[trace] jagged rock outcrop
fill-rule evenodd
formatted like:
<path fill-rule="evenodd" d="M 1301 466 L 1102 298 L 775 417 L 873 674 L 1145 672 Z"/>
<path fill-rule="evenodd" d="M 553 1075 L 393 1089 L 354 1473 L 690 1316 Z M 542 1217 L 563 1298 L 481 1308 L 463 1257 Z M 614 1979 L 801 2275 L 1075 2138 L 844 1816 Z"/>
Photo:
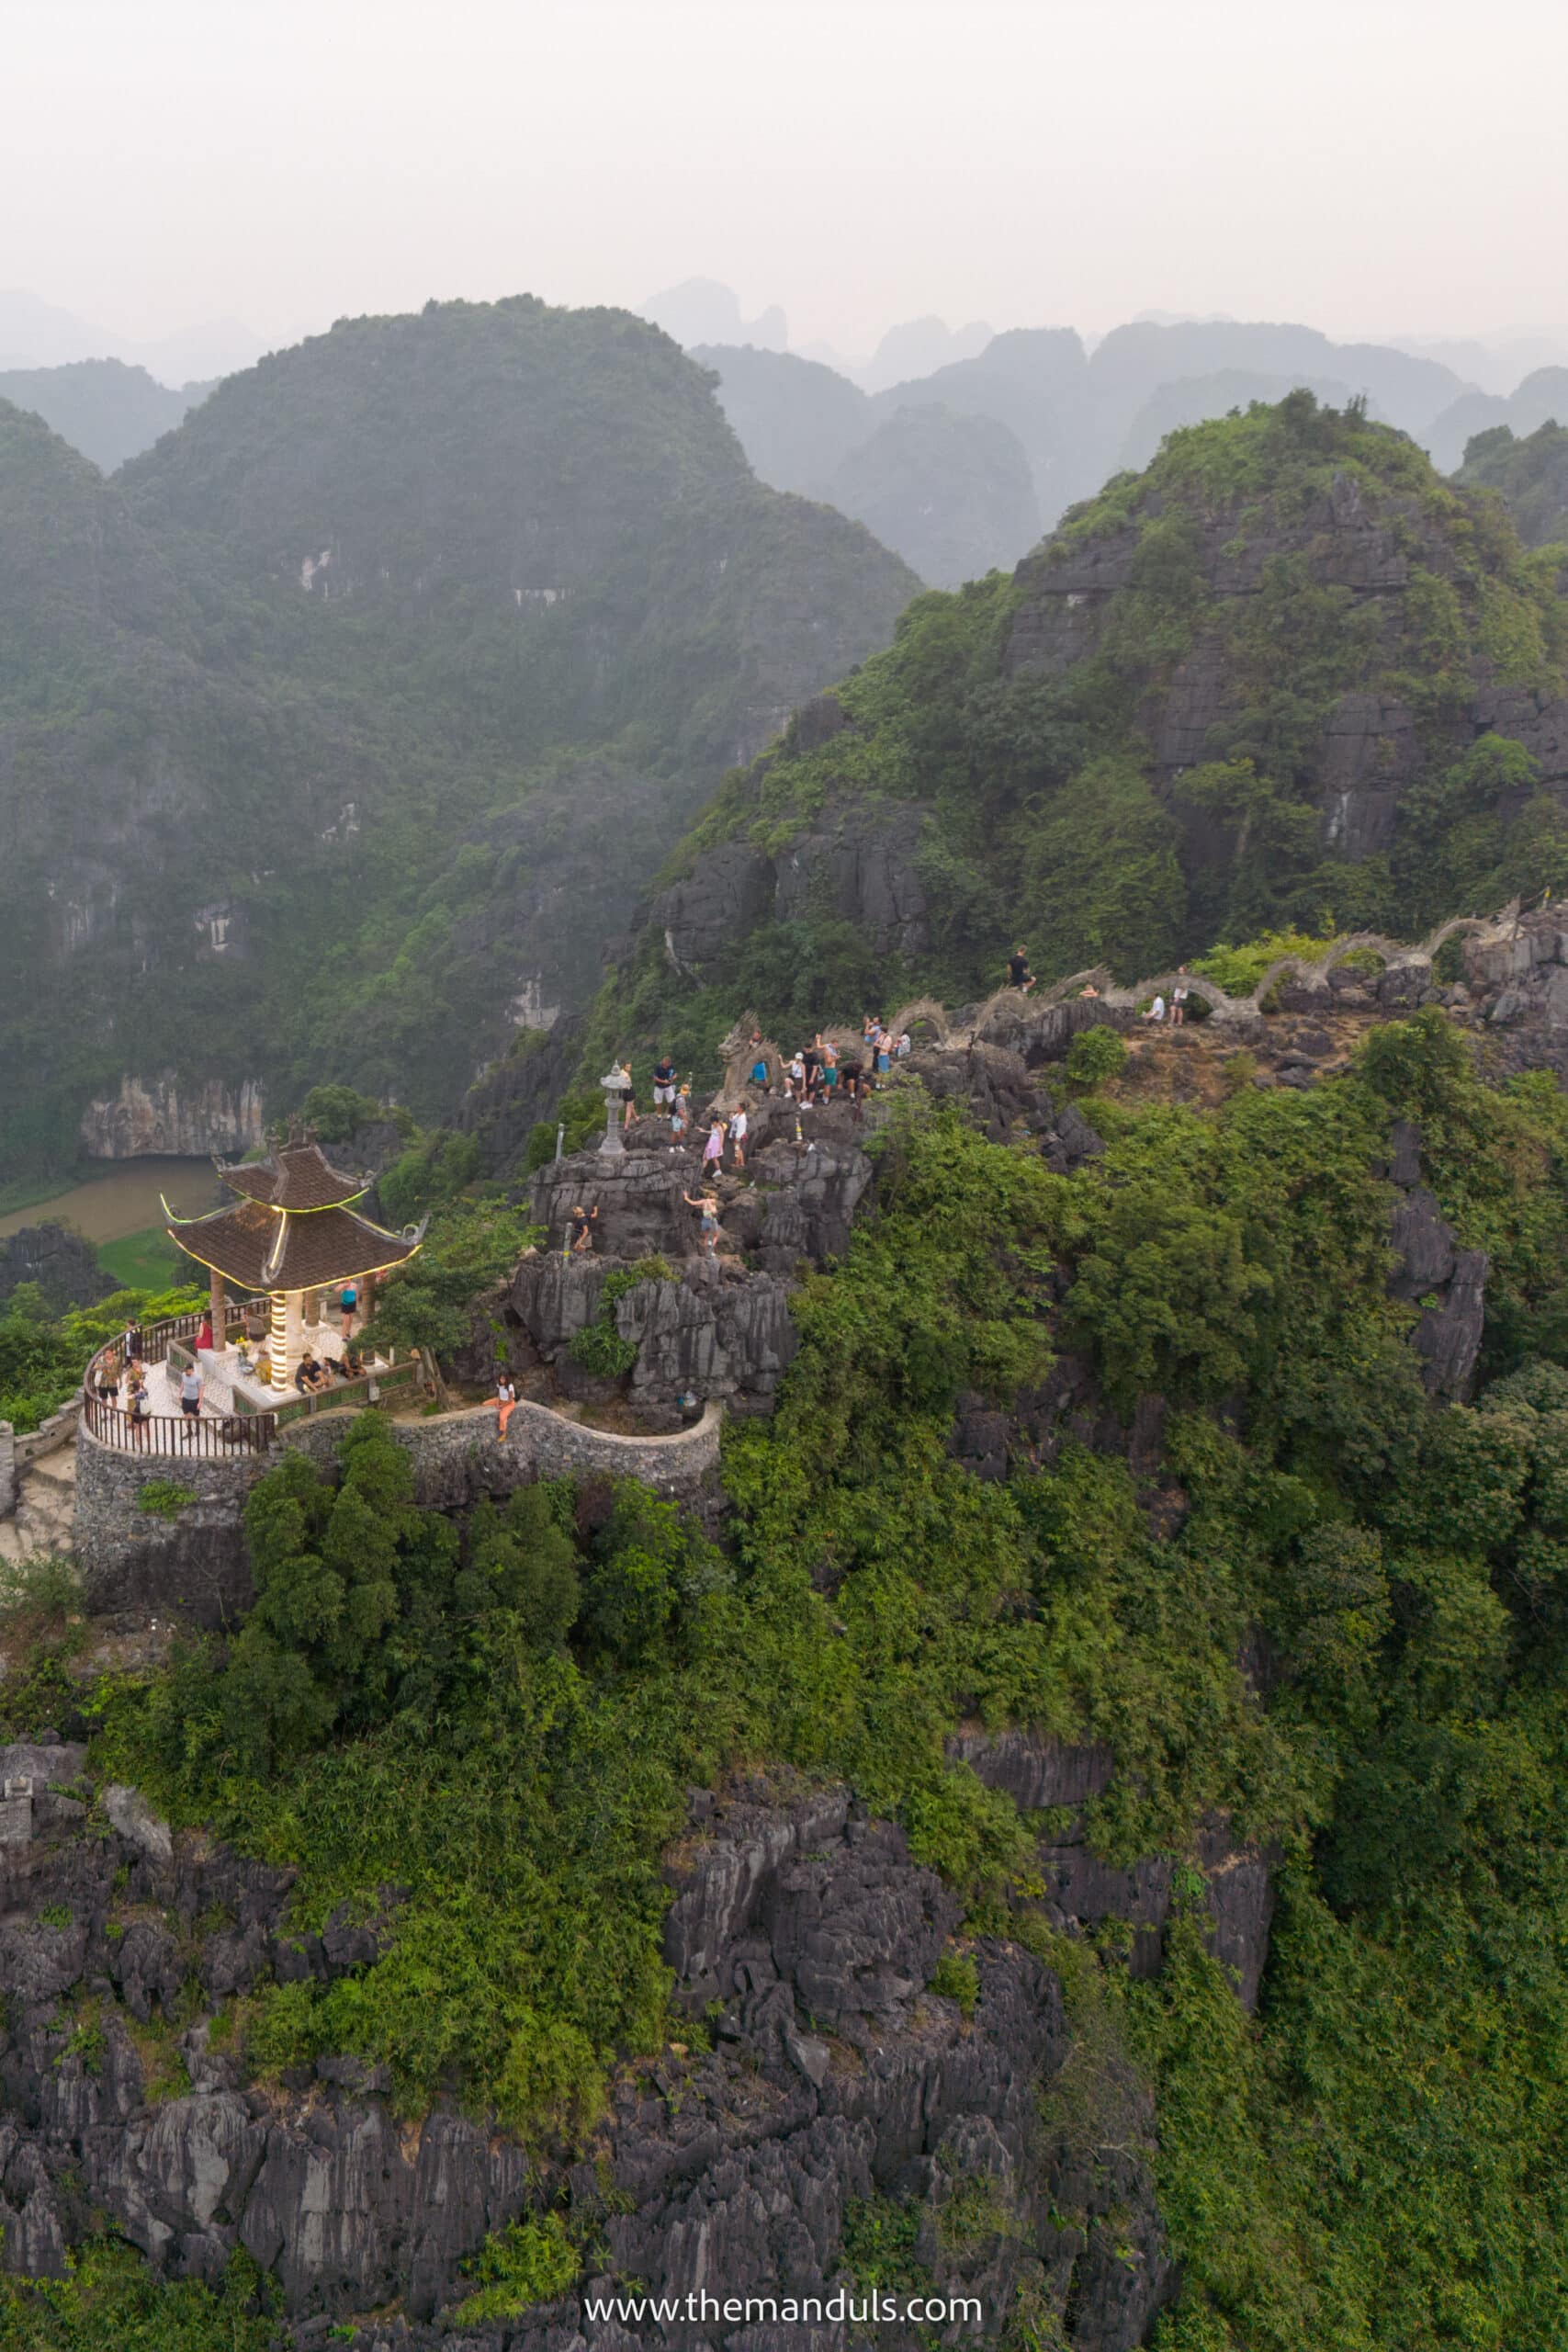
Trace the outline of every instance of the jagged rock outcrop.
<path fill-rule="evenodd" d="M 95 1790 L 84 1779 L 85 1749 L 51 1742 L 0 1751 L 0 1770 L 31 1776 L 28 1821 L 0 1844 L 0 1961 L 12 1998 L 0 2052 L 0 2215 L 10 2267 L 58 2275 L 72 2240 L 103 2215 L 166 2272 L 213 2278 L 238 2245 L 276 2274 L 303 2343 L 317 2341 L 329 2317 L 400 2297 L 404 2345 L 434 2345 L 434 2316 L 459 2292 L 458 2266 L 491 2230 L 564 2188 L 596 2224 L 609 2278 L 636 2278 L 653 2295 L 812 2293 L 852 2279 L 844 2233 L 852 2203 L 881 2194 L 922 2201 L 918 2258 L 935 2290 L 980 2299 L 979 2341 L 999 2338 L 1019 2298 L 1055 2319 L 1075 2352 L 1132 2352 L 1177 2284 L 1152 2186 L 1153 2120 L 1146 2091 L 1115 2052 L 1076 2052 L 1055 1978 L 1019 1943 L 983 1937 L 969 1947 L 976 1990 L 972 2013 L 930 1988 L 961 1906 L 892 1824 L 870 1820 L 844 1790 L 756 1786 L 694 1801 L 691 1834 L 671 1858 L 666 1944 L 678 2002 L 714 2020 L 714 2049 L 699 2056 L 676 2045 L 617 2080 L 594 2162 L 537 2169 L 516 2144 L 444 2108 L 412 2129 L 393 2117 L 384 2070 L 329 2056 L 271 2085 L 252 2083 L 211 2022 L 222 1999 L 310 1973 L 325 1980 L 372 1961 L 395 1926 L 397 1889 L 367 1926 L 336 1915 L 319 1936 L 291 1933 L 286 1913 L 292 1875 L 167 1830 L 134 1792 Z M 785 2352 L 788 2330 L 647 2324 L 624 2342 Z M 581 2343 L 582 2301 L 574 2293 L 545 2322 L 467 2338 L 485 2346 Z M 913 2352 L 919 2331 L 887 2331 L 893 2352 Z M 377 2323 L 353 2336 L 369 2352 Z"/>
<path fill-rule="evenodd" d="M 52 1313 L 60 1314 L 72 1306 L 88 1306 L 111 1294 L 117 1285 L 99 1268 L 96 1249 L 85 1237 L 58 1223 L 42 1223 L 0 1238 L 0 1313 L 20 1283 L 37 1283 Z"/>
<path fill-rule="evenodd" d="M 876 954 L 922 955 L 931 947 L 928 899 L 919 868 L 919 854 L 929 811 L 919 804 L 849 805 L 836 808 L 773 855 L 745 841 L 725 842 L 698 858 L 689 873 L 654 899 L 647 920 L 662 938 L 669 961 L 680 971 L 695 974 L 763 922 L 785 922 L 824 907 L 855 926 Z M 800 743 L 803 751 L 819 737 L 809 725 Z"/>
<path fill-rule="evenodd" d="M 213 1078 L 186 1087 L 172 1071 L 148 1078 L 128 1074 L 120 1080 L 118 1095 L 92 1101 L 83 1114 L 78 1132 L 83 1149 L 94 1158 L 120 1159 L 150 1155 L 239 1157 L 265 1142 L 265 1102 L 261 1082 L 246 1079 L 231 1088 Z"/>

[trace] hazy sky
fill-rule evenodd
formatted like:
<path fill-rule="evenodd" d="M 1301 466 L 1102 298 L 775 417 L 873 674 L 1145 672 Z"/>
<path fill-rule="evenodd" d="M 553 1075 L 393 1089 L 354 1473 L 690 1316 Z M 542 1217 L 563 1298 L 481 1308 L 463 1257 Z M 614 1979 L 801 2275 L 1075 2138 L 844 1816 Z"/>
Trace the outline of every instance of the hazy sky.
<path fill-rule="evenodd" d="M 1145 308 L 1305 320 L 1337 334 L 1473 331 L 1568 318 L 1559 99 L 1568 75 L 1568 6 L 1550 0 L 5 0 L 0 119 L 0 285 L 20 286 L 137 338 L 229 311 L 280 341 L 348 313 L 528 289 L 558 300 L 633 303 L 687 275 L 727 279 L 750 312 L 782 302 L 793 338 L 866 351 L 887 322 L 919 313 L 1102 329 Z"/>

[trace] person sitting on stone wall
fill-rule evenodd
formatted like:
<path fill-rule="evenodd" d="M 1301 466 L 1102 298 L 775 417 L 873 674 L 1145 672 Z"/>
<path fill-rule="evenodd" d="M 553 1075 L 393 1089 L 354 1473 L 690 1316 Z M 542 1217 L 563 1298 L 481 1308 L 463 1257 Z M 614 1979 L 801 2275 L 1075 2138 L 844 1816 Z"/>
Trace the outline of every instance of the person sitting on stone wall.
<path fill-rule="evenodd" d="M 297 1369 L 294 1385 L 300 1393 L 306 1395 L 320 1394 L 330 1386 L 331 1376 L 325 1366 L 317 1360 L 311 1351 L 307 1349 Z"/>
<path fill-rule="evenodd" d="M 509 1420 L 516 1404 L 516 1390 L 506 1371 L 502 1369 L 498 1374 L 496 1399 L 498 1419 L 497 1425 L 497 1440 L 504 1440 Z"/>

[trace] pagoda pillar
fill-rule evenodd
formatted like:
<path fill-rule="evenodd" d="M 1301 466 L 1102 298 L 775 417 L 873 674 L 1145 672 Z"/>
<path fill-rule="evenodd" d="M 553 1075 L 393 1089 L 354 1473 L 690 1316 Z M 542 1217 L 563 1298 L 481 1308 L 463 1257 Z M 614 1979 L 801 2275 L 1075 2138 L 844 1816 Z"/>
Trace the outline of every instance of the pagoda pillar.
<path fill-rule="evenodd" d="M 303 1328 L 303 1294 L 298 1290 L 270 1294 L 269 1352 L 271 1363 L 271 1386 L 276 1395 L 293 1395 L 294 1377 L 304 1351 Z"/>
<path fill-rule="evenodd" d="M 226 1345 L 226 1303 L 223 1277 L 216 1268 L 210 1270 L 209 1291 L 209 1310 L 213 1334 L 214 1351 L 220 1353 Z"/>

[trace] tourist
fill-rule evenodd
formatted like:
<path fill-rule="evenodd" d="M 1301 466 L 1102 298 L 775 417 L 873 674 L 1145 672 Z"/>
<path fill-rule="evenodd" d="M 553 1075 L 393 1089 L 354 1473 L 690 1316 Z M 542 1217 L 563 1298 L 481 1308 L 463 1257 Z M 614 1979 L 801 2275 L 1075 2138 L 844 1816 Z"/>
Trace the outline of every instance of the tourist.
<path fill-rule="evenodd" d="M 679 1143 L 689 1132 L 692 1117 L 689 1084 L 682 1084 L 674 1097 L 671 1114 L 672 1136 Z"/>
<path fill-rule="evenodd" d="M 151 1397 L 144 1379 L 133 1374 L 128 1393 L 128 1403 L 134 1445 L 140 1450 L 149 1442 L 152 1414 Z"/>
<path fill-rule="evenodd" d="M 1010 960 L 1008 967 L 1009 985 L 1022 993 L 1028 993 L 1036 984 L 1035 977 L 1030 969 L 1026 947 L 1020 943 Z"/>
<path fill-rule="evenodd" d="M 798 1105 L 805 1099 L 806 1088 L 806 1066 L 802 1052 L 797 1048 L 792 1057 L 787 1069 L 787 1091 Z"/>
<path fill-rule="evenodd" d="M 821 1069 L 822 1085 L 826 1094 L 829 1097 L 838 1090 L 840 1077 L 837 1046 L 829 1040 L 821 1046 Z"/>
<path fill-rule="evenodd" d="M 503 1368 L 498 1374 L 496 1399 L 498 1419 L 497 1424 L 498 1440 L 504 1440 L 509 1420 L 516 1402 L 515 1388 Z"/>
<path fill-rule="evenodd" d="M 597 1203 L 591 1213 L 581 1203 L 574 1204 L 570 1214 L 563 1255 L 570 1256 L 590 1253 L 592 1247 L 592 1228 L 599 1214 Z"/>
<path fill-rule="evenodd" d="M 143 1357 L 143 1337 L 139 1326 L 133 1319 L 126 1328 L 121 1337 L 121 1351 L 127 1364 L 140 1364 Z"/>
<path fill-rule="evenodd" d="M 119 1356 L 112 1346 L 100 1360 L 97 1372 L 96 1392 L 101 1401 L 118 1404 L 121 1368 Z"/>
<path fill-rule="evenodd" d="M 269 1349 L 264 1345 L 258 1352 L 251 1368 L 251 1375 L 258 1385 L 269 1390 L 272 1381 L 272 1365 Z"/>
<path fill-rule="evenodd" d="M 189 1420 L 199 1417 L 202 1393 L 202 1375 L 197 1366 L 194 1363 L 186 1368 L 180 1380 L 179 1397 L 182 1415 Z"/>
<path fill-rule="evenodd" d="M 351 1345 L 345 1348 L 344 1355 L 340 1367 L 344 1377 L 350 1380 L 356 1380 L 365 1377 L 365 1363 L 363 1356 L 358 1349 Z"/>
<path fill-rule="evenodd" d="M 1097 1000 L 1100 993 L 1096 985 L 1091 982 L 1087 984 L 1079 992 L 1080 1000 Z"/>
<path fill-rule="evenodd" d="M 906 1030 L 900 1034 L 897 1043 L 896 1051 L 897 1058 L 907 1059 L 912 1052 L 912 1040 L 909 1033 Z"/>
<path fill-rule="evenodd" d="M 653 1103 L 655 1112 L 661 1108 L 669 1108 L 674 1104 L 676 1098 L 676 1069 L 667 1052 L 655 1066 L 653 1072 Z"/>
<path fill-rule="evenodd" d="M 339 1304 L 343 1339 L 346 1342 L 352 1336 L 355 1317 L 358 1304 L 357 1284 L 351 1279 L 344 1283 L 340 1295 Z"/>
<path fill-rule="evenodd" d="M 194 1341 L 194 1351 L 197 1352 L 204 1351 L 212 1351 L 214 1345 L 213 1327 L 210 1310 L 204 1312 Z"/>
<path fill-rule="evenodd" d="M 624 1097 L 623 1127 L 627 1129 L 637 1123 L 639 1115 L 636 1104 L 634 1096 L 629 1091 Z"/>
<path fill-rule="evenodd" d="M 746 1102 L 742 1101 L 735 1112 L 729 1124 L 729 1135 L 734 1152 L 734 1165 L 737 1170 L 745 1170 L 745 1147 L 750 1126 Z"/>
<path fill-rule="evenodd" d="M 1142 1016 L 1145 1019 L 1156 1023 L 1163 1023 L 1166 1016 L 1166 1003 L 1163 994 L 1156 993 L 1151 1004 Z"/>
<path fill-rule="evenodd" d="M 307 1348 L 297 1369 L 295 1379 L 296 1388 L 303 1395 L 316 1395 L 321 1393 L 330 1385 L 330 1375 L 323 1365 L 316 1359 L 311 1350 Z"/>
<path fill-rule="evenodd" d="M 889 1032 L 879 1029 L 874 1044 L 874 1069 L 877 1076 L 885 1076 L 890 1071 L 892 1041 Z"/>
<path fill-rule="evenodd" d="M 1178 975 L 1171 992 L 1171 1023 L 1173 1027 L 1184 1025 L 1185 1007 L 1190 991 L 1187 983 L 1188 967 L 1183 964 L 1179 967 Z"/>
<path fill-rule="evenodd" d="M 709 1256 L 716 1254 L 718 1228 L 718 1206 L 716 1195 L 709 1191 L 696 1196 L 682 1193 L 682 1197 L 688 1205 L 700 1210 L 701 1246 Z"/>
<path fill-rule="evenodd" d="M 723 1119 L 715 1119 L 704 1148 L 703 1163 L 705 1174 L 710 1170 L 716 1170 L 722 1164 L 727 1125 Z"/>
<path fill-rule="evenodd" d="M 771 1092 L 769 1068 L 765 1045 L 761 1031 L 755 1030 L 751 1033 L 750 1045 L 752 1058 L 749 1081 L 755 1090 L 763 1094 Z"/>

